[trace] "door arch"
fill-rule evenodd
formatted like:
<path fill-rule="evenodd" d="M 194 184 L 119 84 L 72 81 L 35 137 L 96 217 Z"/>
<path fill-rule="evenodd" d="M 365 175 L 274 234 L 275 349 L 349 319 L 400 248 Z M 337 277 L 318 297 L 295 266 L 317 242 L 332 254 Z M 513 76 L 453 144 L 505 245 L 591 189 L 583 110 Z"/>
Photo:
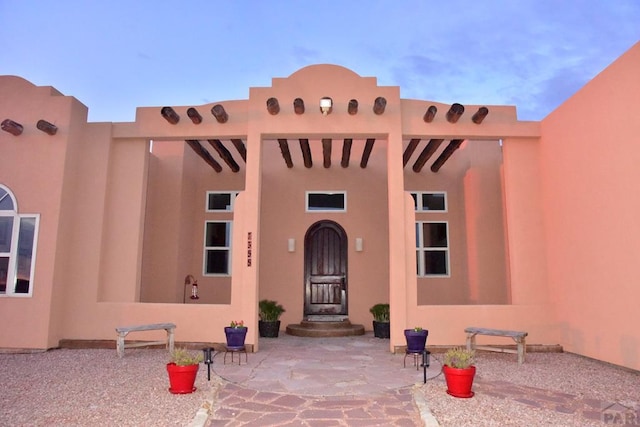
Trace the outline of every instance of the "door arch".
<path fill-rule="evenodd" d="M 347 235 L 343 228 L 334 221 L 323 220 L 314 224 L 306 231 L 304 248 L 305 254 L 304 316 L 344 316 L 348 315 L 347 294 Z"/>

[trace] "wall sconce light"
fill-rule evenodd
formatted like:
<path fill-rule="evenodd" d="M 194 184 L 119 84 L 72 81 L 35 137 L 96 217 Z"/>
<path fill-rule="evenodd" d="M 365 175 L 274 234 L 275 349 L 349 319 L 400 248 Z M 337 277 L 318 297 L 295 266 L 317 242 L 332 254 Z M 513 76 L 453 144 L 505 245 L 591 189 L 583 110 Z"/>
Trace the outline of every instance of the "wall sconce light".
<path fill-rule="evenodd" d="M 185 277 L 183 293 L 183 303 L 186 303 L 186 288 L 189 284 L 190 285 L 192 286 L 190 299 L 194 300 L 198 300 L 199 299 L 198 292 L 198 288 L 197 281 L 193 275 L 189 274 Z"/>
<path fill-rule="evenodd" d="M 355 249 L 358 253 L 359 252 L 363 251 L 363 239 L 361 238 L 356 238 L 355 241 Z"/>
<path fill-rule="evenodd" d="M 324 97 L 320 99 L 320 110 L 323 115 L 327 115 L 331 113 L 333 102 L 332 104 L 332 99 L 328 97 Z"/>
<path fill-rule="evenodd" d="M 288 241 L 288 252 L 294 252 L 295 250 L 295 239 L 293 238 L 289 238 Z"/>

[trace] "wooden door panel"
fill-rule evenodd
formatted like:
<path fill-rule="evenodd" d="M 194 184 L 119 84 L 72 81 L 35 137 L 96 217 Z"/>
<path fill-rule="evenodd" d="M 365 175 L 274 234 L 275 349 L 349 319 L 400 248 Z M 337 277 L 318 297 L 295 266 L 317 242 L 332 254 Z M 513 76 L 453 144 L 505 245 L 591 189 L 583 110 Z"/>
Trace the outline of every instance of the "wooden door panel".
<path fill-rule="evenodd" d="M 333 222 L 325 221 L 311 227 L 305 239 L 305 314 L 346 314 L 346 236 L 341 228 Z"/>

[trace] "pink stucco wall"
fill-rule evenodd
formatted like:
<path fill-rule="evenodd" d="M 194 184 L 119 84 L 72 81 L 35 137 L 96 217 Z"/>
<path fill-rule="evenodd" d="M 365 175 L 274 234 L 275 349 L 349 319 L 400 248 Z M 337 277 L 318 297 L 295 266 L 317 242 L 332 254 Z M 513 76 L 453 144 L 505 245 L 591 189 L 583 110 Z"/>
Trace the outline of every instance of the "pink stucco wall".
<path fill-rule="evenodd" d="M 558 313 L 561 341 L 567 350 L 640 370 L 640 334 L 636 326 L 640 319 L 638 308 L 640 289 L 637 284 L 640 276 L 640 226 L 638 220 L 640 209 L 640 193 L 637 186 L 640 181 L 640 146 L 638 142 L 640 127 L 635 106 L 640 98 L 640 43 L 597 76 L 577 93 L 542 121 L 540 166 L 544 197 L 542 201 L 547 240 L 548 281 Z"/>

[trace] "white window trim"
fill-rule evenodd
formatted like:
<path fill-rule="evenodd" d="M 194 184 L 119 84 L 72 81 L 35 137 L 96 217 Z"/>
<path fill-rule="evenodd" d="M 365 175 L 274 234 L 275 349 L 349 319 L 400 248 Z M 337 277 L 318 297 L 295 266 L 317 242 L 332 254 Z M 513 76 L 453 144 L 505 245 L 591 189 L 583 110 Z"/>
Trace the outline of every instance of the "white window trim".
<path fill-rule="evenodd" d="M 204 277 L 230 277 L 232 270 L 232 258 L 233 254 L 232 250 L 233 234 L 233 220 L 206 220 L 204 224 L 203 237 L 203 254 L 202 273 Z M 229 239 L 228 246 L 206 246 L 207 223 L 225 223 L 229 224 Z M 224 274 L 214 273 L 206 273 L 207 259 L 207 250 L 227 250 L 229 254 L 227 261 L 228 262 L 227 269 L 228 273 Z"/>
<path fill-rule="evenodd" d="M 7 187 L 0 184 L 0 186 L 6 193 L 5 197 L 10 197 L 13 205 L 13 210 L 0 210 L 0 216 L 13 218 L 12 236 L 11 245 L 9 252 L 3 252 L 0 254 L 9 258 L 6 289 L 4 293 L 0 293 L 0 297 L 10 297 L 27 298 L 33 296 L 36 259 L 39 230 L 40 214 L 19 214 L 17 201 L 11 190 Z M 29 274 L 29 293 L 16 293 L 15 290 L 17 279 L 17 269 L 19 236 L 21 220 L 27 218 L 34 218 L 34 233 L 33 237 L 31 262 Z"/>
<path fill-rule="evenodd" d="M 418 246 L 415 248 L 418 255 L 417 260 L 419 267 L 418 266 L 419 271 L 417 275 L 420 278 L 451 278 L 451 267 L 450 263 L 451 257 L 451 249 L 449 225 L 448 221 L 416 221 L 415 223 L 420 225 L 416 228 L 421 231 L 419 233 Z M 447 239 L 447 246 L 443 247 L 424 247 L 424 240 L 422 224 L 426 223 L 444 223 L 446 227 Z M 445 251 L 446 255 L 446 264 L 447 274 L 420 274 L 425 272 L 424 259 L 422 253 L 429 251 Z"/>
<path fill-rule="evenodd" d="M 446 191 L 410 191 L 410 195 L 416 195 L 416 207 L 414 211 L 424 213 L 448 213 L 448 196 Z M 440 194 L 444 195 L 444 210 L 428 210 L 423 209 L 422 202 L 422 195 L 426 194 Z"/>
<path fill-rule="evenodd" d="M 305 191 L 305 213 L 343 213 L 347 212 L 347 191 L 329 191 L 316 190 L 312 191 Z M 320 194 L 333 195 L 342 194 L 344 197 L 344 209 L 309 209 L 309 196 L 312 194 Z"/>
<path fill-rule="evenodd" d="M 207 191 L 205 199 L 205 212 L 210 213 L 214 213 L 233 212 L 235 209 L 235 201 L 240 191 Z M 209 209 L 209 196 L 214 194 L 230 194 L 230 205 L 228 209 Z"/>

